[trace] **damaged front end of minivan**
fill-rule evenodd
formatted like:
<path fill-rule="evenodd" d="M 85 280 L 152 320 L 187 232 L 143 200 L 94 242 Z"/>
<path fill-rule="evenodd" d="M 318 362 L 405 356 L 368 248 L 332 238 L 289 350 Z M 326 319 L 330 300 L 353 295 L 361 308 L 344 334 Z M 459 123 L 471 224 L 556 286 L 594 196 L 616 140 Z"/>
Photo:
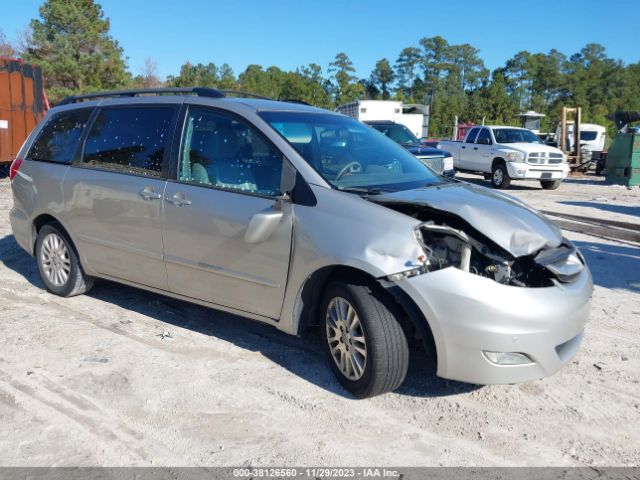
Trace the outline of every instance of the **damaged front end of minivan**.
<path fill-rule="evenodd" d="M 455 213 L 431 206 L 441 204 L 436 195 L 413 200 L 383 196 L 372 200 L 389 208 L 417 219 L 422 222 L 415 227 L 414 234 L 424 253 L 420 258 L 422 265 L 400 273 L 390 275 L 388 279 L 393 281 L 403 277 L 454 267 L 466 272 L 488 278 L 505 285 L 535 288 L 554 286 L 554 281 L 566 283 L 575 279 L 585 266 L 585 260 L 570 241 L 563 237 L 559 231 L 539 214 L 514 199 L 492 194 L 488 201 L 489 205 L 475 206 L 458 202 Z M 445 191 L 445 195 L 465 196 L 468 190 L 464 186 L 462 192 L 458 189 Z M 491 213 L 491 208 L 499 205 L 501 212 L 497 215 Z M 505 205 L 512 210 L 506 213 Z M 536 223 L 545 227 L 540 229 Z"/>
<path fill-rule="evenodd" d="M 457 184 L 370 196 L 369 200 L 417 220 L 414 226 L 414 236 L 422 251 L 417 265 L 406 263 L 409 268 L 381 279 L 391 292 L 400 290 L 410 297 L 430 328 L 437 356 L 437 375 L 443 378 L 480 384 L 513 383 L 546 377 L 556 372 L 577 353 L 589 314 L 593 284 L 587 265 L 576 247 L 545 217 L 518 200 L 469 185 Z"/>

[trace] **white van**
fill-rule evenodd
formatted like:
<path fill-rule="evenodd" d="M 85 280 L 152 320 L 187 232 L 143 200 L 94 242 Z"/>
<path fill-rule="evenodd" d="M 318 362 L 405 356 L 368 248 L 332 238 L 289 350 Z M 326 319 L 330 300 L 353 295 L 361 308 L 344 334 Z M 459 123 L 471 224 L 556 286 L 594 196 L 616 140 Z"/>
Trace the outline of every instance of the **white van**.
<path fill-rule="evenodd" d="M 601 157 L 604 150 L 606 137 L 606 131 L 605 127 L 597 124 L 581 123 L 580 126 L 580 143 L 582 147 L 591 152 L 591 158 L 598 159 Z M 567 127 L 567 145 L 572 151 L 574 147 L 574 125 L 570 123 Z M 557 127 L 555 138 L 559 140 L 561 136 L 560 126 Z"/>

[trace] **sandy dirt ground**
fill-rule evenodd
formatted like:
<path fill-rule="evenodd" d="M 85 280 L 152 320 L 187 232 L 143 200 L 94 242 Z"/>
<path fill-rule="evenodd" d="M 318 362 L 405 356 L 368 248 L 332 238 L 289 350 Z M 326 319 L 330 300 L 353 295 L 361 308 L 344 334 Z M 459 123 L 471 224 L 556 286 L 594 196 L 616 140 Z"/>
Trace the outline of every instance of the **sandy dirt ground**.
<path fill-rule="evenodd" d="M 420 349 L 413 351 L 408 379 L 397 392 L 363 401 L 354 400 L 335 382 L 321 354 L 315 330 L 299 339 L 244 319 L 109 282 L 99 282 L 89 294 L 67 300 L 45 293 L 33 259 L 16 245 L 7 219 L 12 197 L 8 179 L 0 179 L 0 466 L 251 465 L 352 465 L 436 466 L 440 465 L 615 466 L 640 465 L 640 249 L 637 245 L 566 232 L 584 252 L 596 280 L 592 314 L 582 348 L 574 361 L 552 378 L 519 385 L 481 387 L 438 379 Z M 570 180 L 555 191 L 542 191 L 537 184 L 517 183 L 511 192 L 538 208 L 640 222 L 640 192 L 607 186 L 592 178 Z"/>

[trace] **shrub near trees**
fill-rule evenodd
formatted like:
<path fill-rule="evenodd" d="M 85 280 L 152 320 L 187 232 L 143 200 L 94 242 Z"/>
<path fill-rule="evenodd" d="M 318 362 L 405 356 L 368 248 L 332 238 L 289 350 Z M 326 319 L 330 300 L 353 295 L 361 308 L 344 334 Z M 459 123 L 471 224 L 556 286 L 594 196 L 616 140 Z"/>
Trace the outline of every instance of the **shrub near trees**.
<path fill-rule="evenodd" d="M 331 110 L 340 104 L 359 99 L 398 99 L 406 102 L 428 104 L 431 108 L 431 136 L 449 135 L 455 115 L 462 121 L 515 124 L 520 111 L 531 109 L 547 114 L 542 129 L 550 129 L 551 121 L 558 118 L 562 106 L 582 106 L 583 120 L 608 125 L 612 134 L 613 126 L 604 116 L 617 110 L 640 110 L 640 63 L 628 64 L 608 57 L 603 46 L 591 43 L 570 57 L 554 49 L 546 53 L 519 52 L 494 71 L 487 69 L 478 49 L 469 44 L 453 45 L 441 36 L 422 38 L 416 45 L 404 48 L 393 63 L 387 58 L 379 59 L 367 78 L 358 78 L 351 59 L 343 52 L 337 54 L 325 70 L 314 62 L 290 72 L 275 66 L 248 65 L 237 77 L 228 64 L 183 64 L 179 72 L 163 81 L 158 77 L 156 61 L 148 57 L 140 75 L 132 76 L 127 67 L 127 60 L 121 47 L 109 34 L 110 25 L 99 4 L 92 0 L 46 0 L 39 9 L 40 17 L 31 21 L 29 33 L 21 39 L 20 46 L 12 45 L 0 30 L 0 52 L 5 55 L 21 55 L 25 60 L 42 65 L 48 95 L 53 104 L 68 94 L 125 87 L 180 86 L 205 86 L 226 89 L 240 89 L 278 99 L 296 99 Z"/>

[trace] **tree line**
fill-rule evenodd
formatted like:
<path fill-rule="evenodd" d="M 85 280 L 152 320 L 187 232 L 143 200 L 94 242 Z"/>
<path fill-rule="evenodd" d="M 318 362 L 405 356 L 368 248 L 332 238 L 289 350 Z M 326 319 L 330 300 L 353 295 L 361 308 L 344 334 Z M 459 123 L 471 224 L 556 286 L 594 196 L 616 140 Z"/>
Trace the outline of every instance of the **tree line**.
<path fill-rule="evenodd" d="M 543 130 L 550 129 L 559 117 L 562 106 L 581 106 L 584 121 L 607 125 L 614 134 L 612 123 L 604 117 L 617 110 L 640 111 L 640 62 L 629 64 L 609 57 L 603 45 L 589 43 L 578 52 L 568 55 L 555 49 L 545 53 L 520 52 L 492 71 L 486 67 L 478 49 L 469 44 L 451 44 L 441 36 L 423 38 L 415 45 L 403 49 L 396 59 L 379 59 L 368 77 L 359 78 L 348 55 L 344 52 L 338 53 L 325 69 L 315 62 L 288 72 L 276 66 L 249 65 L 237 75 L 228 64 L 185 62 L 176 74 L 160 80 L 155 60 L 147 59 L 141 72 L 135 76 L 129 71 L 122 46 L 110 35 L 110 25 L 100 5 L 92 0 L 45 0 L 39 11 L 39 18 L 33 19 L 17 45 L 12 45 L 0 30 L 0 55 L 17 56 L 42 66 L 46 90 L 53 104 L 69 94 L 120 88 L 171 86 L 180 87 L 197 86 L 243 90 L 276 99 L 294 99 L 331 110 L 340 104 L 361 99 L 393 99 L 429 105 L 431 109 L 430 132 L 432 136 L 449 135 L 454 120 L 506 124 L 517 124 L 519 112 L 532 109 L 547 115 L 543 121 Z"/>

